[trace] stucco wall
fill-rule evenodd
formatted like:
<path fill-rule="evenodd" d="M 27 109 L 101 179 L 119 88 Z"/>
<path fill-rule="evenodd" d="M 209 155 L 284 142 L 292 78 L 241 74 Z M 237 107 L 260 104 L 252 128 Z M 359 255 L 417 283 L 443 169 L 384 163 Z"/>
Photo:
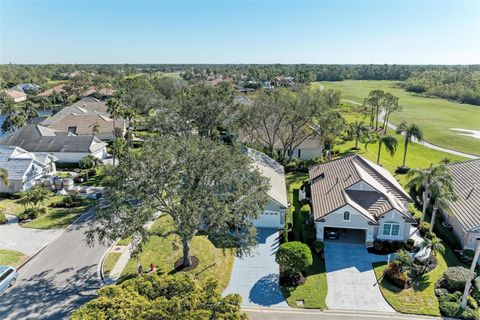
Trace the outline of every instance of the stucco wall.
<path fill-rule="evenodd" d="M 284 227 L 286 209 L 284 208 L 272 199 L 264 209 L 264 211 L 271 212 L 275 212 L 279 215 L 272 215 L 268 214 L 264 216 L 260 216 L 252 222 L 254 225 L 260 227 L 268 227 L 279 228 L 279 229 Z M 268 221 L 268 225 L 266 224 Z"/>
<path fill-rule="evenodd" d="M 321 156 L 322 156 L 322 150 L 318 148 L 319 149 L 300 149 L 300 157 L 299 154 L 299 149 L 294 149 L 292 156 L 292 158 L 297 159 L 308 160 L 317 158 Z"/>
<path fill-rule="evenodd" d="M 377 239 L 384 240 L 406 241 L 408 239 L 410 230 L 410 224 L 405 222 L 402 214 L 396 210 L 393 210 L 385 214 L 379 221 L 381 223 L 376 231 L 378 233 L 375 235 Z M 395 222 L 399 224 L 399 236 L 387 236 L 383 235 L 383 230 L 385 222 Z"/>

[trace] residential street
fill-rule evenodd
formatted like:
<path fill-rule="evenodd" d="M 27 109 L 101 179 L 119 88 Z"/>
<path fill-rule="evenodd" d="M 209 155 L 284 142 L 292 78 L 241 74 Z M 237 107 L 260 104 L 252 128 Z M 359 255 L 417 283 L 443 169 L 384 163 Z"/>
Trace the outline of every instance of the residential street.
<path fill-rule="evenodd" d="M 94 211 L 90 210 L 70 226 L 62 235 L 43 251 L 24 266 L 19 272 L 19 278 L 15 286 L 0 296 L 0 319 L 64 319 L 75 309 L 95 296 L 95 292 L 101 285 L 98 271 L 98 264 L 107 247 L 103 246 L 87 247 L 84 238 L 84 233 L 93 217 Z"/>

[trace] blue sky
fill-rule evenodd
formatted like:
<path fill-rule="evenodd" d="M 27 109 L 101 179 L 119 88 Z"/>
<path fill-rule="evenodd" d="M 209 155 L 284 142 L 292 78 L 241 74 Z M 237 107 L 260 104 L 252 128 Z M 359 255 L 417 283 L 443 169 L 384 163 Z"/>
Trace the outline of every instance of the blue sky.
<path fill-rule="evenodd" d="M 0 63 L 265 63 L 389 63 L 412 64 L 480 64 L 480 1 L 461 2 L 431 1 L 248 1 L 74 1 L 0 1 Z"/>

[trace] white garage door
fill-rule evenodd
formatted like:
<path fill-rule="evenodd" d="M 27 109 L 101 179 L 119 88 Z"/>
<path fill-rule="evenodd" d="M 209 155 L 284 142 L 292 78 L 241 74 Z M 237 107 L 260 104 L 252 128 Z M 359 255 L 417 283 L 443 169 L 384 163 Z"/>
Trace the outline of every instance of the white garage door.
<path fill-rule="evenodd" d="M 271 211 L 265 211 L 253 222 L 254 226 L 259 227 L 276 228 L 280 228 L 281 226 L 280 219 L 281 215 L 279 212 Z"/>

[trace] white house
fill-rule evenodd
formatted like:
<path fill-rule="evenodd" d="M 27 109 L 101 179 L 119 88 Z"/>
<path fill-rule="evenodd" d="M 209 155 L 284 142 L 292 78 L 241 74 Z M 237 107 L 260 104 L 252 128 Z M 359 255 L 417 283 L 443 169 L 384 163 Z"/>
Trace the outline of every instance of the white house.
<path fill-rule="evenodd" d="M 46 154 L 35 155 L 35 154 L 14 146 L 10 146 L 0 145 L 0 168 L 6 169 L 8 173 L 8 185 L 6 185 L 0 180 L 0 192 L 5 193 L 12 193 L 25 191 L 32 187 L 37 179 L 46 174 L 53 173 L 56 171 L 55 162 L 56 159 L 52 155 Z"/>
<path fill-rule="evenodd" d="M 3 91 L 7 94 L 5 95 L 9 96 L 15 103 L 21 102 L 27 100 L 27 95 L 22 91 L 17 90 L 13 89 L 7 89 Z"/>
<path fill-rule="evenodd" d="M 270 188 L 267 193 L 270 199 L 270 201 L 259 217 L 253 221 L 254 226 L 259 227 L 280 229 L 284 227 L 286 211 L 289 205 L 288 201 L 284 169 L 280 164 L 263 153 L 250 148 L 246 148 L 246 154 L 252 159 L 254 167 L 259 170 L 262 175 L 268 178 L 270 184 Z"/>
<path fill-rule="evenodd" d="M 311 200 L 317 240 L 323 240 L 326 233 L 335 233 L 340 235 L 355 234 L 357 239 L 367 246 L 371 246 L 374 240 L 406 241 L 409 237 L 411 224 L 417 223 L 408 211 L 408 205 L 413 201 L 391 174 L 383 168 L 357 155 L 353 155 L 310 167 L 309 173 L 309 183 L 307 187 L 307 195 Z"/>
<path fill-rule="evenodd" d="M 27 125 L 18 130 L 14 133 L 0 139 L 0 144 L 20 147 L 30 152 L 39 153 L 45 153 L 53 155 L 60 162 L 69 163 L 73 163 L 77 162 L 84 157 L 90 155 L 94 156 L 100 159 L 104 159 L 108 156 L 106 148 L 107 144 L 92 135 L 88 136 L 78 136 L 70 133 L 62 132 L 38 125 Z"/>

